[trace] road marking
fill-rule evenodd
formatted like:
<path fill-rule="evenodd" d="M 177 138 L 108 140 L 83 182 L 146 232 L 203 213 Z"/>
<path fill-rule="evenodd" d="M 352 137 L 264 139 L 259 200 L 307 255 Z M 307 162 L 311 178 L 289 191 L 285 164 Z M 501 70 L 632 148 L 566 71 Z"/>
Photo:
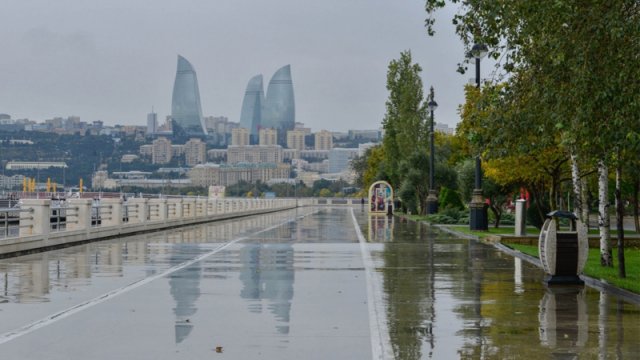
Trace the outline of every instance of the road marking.
<path fill-rule="evenodd" d="M 170 268 L 161 273 L 136 281 L 125 286 L 108 292 L 90 300 L 78 304 L 16 329 L 0 335 L 0 345 L 40 329 L 82 311 L 147 284 L 153 281 L 171 274 L 194 264 L 225 249 L 234 244 L 247 239 L 252 236 L 266 232 L 316 213 L 319 211 L 315 211 L 307 214 L 296 216 L 285 221 L 253 233 L 232 240 L 215 248 L 208 252 Z"/>
<path fill-rule="evenodd" d="M 380 282 L 376 277 L 374 270 L 375 266 L 368 248 L 365 239 L 357 222 L 353 208 L 350 209 L 353 222 L 359 241 L 363 261 L 365 269 L 367 288 L 367 299 L 369 314 L 369 322 L 371 338 L 372 354 L 372 358 L 377 360 L 394 359 L 388 328 L 385 312 L 382 300 L 382 293 L 379 287 Z"/>

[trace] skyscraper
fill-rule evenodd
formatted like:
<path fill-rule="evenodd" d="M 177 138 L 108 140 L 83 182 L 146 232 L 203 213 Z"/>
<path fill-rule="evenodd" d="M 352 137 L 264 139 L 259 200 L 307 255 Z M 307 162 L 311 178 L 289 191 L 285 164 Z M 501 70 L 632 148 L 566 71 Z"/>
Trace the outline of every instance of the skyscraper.
<path fill-rule="evenodd" d="M 152 111 L 152 112 L 147 115 L 147 135 L 152 135 L 156 133 L 158 129 L 157 115 L 158 114 Z"/>
<path fill-rule="evenodd" d="M 271 79 L 268 86 L 261 127 L 268 128 L 273 128 L 278 130 L 278 144 L 285 145 L 287 131 L 294 129 L 295 121 L 295 101 L 291 75 L 290 64 L 278 69 Z"/>
<path fill-rule="evenodd" d="M 263 87 L 263 79 L 262 75 L 257 75 L 250 79 L 247 85 L 241 111 L 240 120 L 240 127 L 248 129 L 252 144 L 253 143 L 257 142 L 259 130 L 261 126 L 263 105 L 265 102 L 265 97 Z"/>
<path fill-rule="evenodd" d="M 198 84 L 196 73 L 191 64 L 183 56 L 178 55 L 178 59 L 176 76 L 174 84 L 172 100 L 172 117 L 174 125 L 174 136 L 177 130 L 187 135 L 206 135 L 207 131 L 203 121 L 201 105 Z"/>

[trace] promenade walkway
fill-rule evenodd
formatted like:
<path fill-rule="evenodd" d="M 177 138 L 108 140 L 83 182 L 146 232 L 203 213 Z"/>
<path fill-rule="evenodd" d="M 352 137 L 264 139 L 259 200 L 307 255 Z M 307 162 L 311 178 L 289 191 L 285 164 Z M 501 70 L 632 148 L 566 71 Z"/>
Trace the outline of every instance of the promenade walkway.
<path fill-rule="evenodd" d="M 477 242 L 458 238 L 428 226 L 385 217 L 368 217 L 363 208 L 357 207 L 308 207 L 204 224 L 86 244 L 65 249 L 0 260 L 0 316 L 0 352 L 9 359 L 193 359 L 225 357 L 231 359 L 348 359 L 561 358 L 612 356 L 631 359 L 640 352 L 640 308 L 608 294 L 582 287 L 546 289 L 540 269 Z"/>

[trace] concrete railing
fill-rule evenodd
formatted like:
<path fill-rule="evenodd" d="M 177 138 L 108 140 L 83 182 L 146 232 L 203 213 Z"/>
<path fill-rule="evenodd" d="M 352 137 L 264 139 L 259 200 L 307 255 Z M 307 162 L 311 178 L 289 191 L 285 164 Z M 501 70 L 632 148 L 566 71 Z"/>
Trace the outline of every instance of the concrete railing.
<path fill-rule="evenodd" d="M 4 236 L 0 238 L 0 256 L 24 253 L 45 248 L 52 248 L 69 244 L 121 236 L 243 216 L 254 215 L 314 204 L 304 200 L 288 199 L 257 199 L 235 198 L 212 199 L 191 197 L 175 198 L 134 198 L 124 199 L 112 197 L 106 197 L 101 199 L 75 198 L 62 201 L 47 199 L 22 199 L 20 208 L 0 209 L 0 223 L 4 219 Z"/>

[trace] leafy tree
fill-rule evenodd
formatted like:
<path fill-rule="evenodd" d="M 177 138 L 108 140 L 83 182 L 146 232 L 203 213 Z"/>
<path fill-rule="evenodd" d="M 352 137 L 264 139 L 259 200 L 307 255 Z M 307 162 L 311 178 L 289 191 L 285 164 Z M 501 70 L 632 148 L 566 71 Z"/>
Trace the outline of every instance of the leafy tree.
<path fill-rule="evenodd" d="M 415 150 L 408 159 L 404 160 L 400 165 L 400 170 L 403 175 L 403 179 L 400 188 L 399 194 L 403 202 L 406 202 L 408 207 L 414 212 L 418 212 L 423 215 L 426 214 L 426 201 L 429 189 L 428 179 L 429 175 L 429 158 L 425 152 L 420 150 Z"/>
<path fill-rule="evenodd" d="M 625 151 L 637 149 L 640 123 L 637 118 L 640 108 L 640 83 L 628 79 L 638 79 L 640 74 L 640 43 L 637 36 L 640 31 L 640 2 L 633 0 L 593 0 L 586 3 L 575 0 L 546 2 L 462 0 L 451 0 L 462 5 L 462 10 L 454 19 L 456 30 L 467 46 L 474 42 L 487 44 L 491 50 L 491 56 L 496 60 L 508 84 L 508 103 L 516 104 L 510 108 L 514 119 L 533 119 L 528 128 L 524 121 L 515 122 L 515 127 L 521 129 L 540 127 L 547 134 L 558 134 L 567 152 L 580 161 L 599 164 L 601 243 L 601 262 L 605 265 L 612 265 L 608 233 L 607 192 L 608 166 L 616 167 L 617 178 L 621 177 Z M 426 8 L 430 15 L 426 22 L 429 33 L 433 33 L 434 11 L 446 3 L 441 0 L 426 0 Z M 624 247 L 623 231 L 619 228 L 619 247 Z M 620 275 L 624 277 L 624 257 L 620 259 Z M 621 220 L 624 208 L 618 205 L 617 214 Z M 619 186 L 615 195 L 621 203 Z M 556 132 L 548 132 L 549 124 Z M 543 112 L 543 117 L 535 115 Z"/>
<path fill-rule="evenodd" d="M 426 107 L 424 101 L 423 86 L 420 74 L 422 68 L 417 64 L 412 63 L 411 51 L 403 51 L 398 60 L 392 60 L 388 67 L 387 80 L 387 89 L 389 93 L 389 97 L 386 103 L 386 113 L 382 123 L 385 133 L 383 140 L 383 145 L 385 157 L 385 172 L 389 179 L 392 186 L 397 187 L 401 182 L 403 177 L 400 168 L 401 163 L 413 154 L 415 148 L 426 148 L 427 141 L 426 120 Z"/>

